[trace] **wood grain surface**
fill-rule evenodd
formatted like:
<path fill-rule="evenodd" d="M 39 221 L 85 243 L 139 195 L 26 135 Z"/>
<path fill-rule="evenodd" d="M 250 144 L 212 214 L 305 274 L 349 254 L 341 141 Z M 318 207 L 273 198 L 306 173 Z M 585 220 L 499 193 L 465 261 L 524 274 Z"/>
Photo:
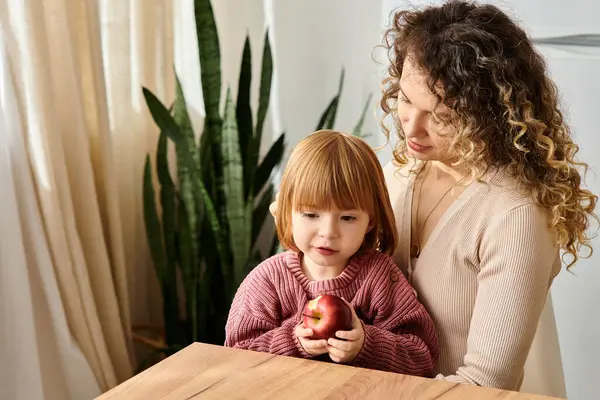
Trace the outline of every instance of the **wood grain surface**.
<path fill-rule="evenodd" d="M 555 398 L 446 382 L 310 360 L 228 348 L 200 343 L 195 343 L 100 396 L 97 400 L 113 400 L 120 399 L 134 400 L 243 399 L 370 399 L 385 400 L 389 399 L 498 400 L 549 400 Z"/>

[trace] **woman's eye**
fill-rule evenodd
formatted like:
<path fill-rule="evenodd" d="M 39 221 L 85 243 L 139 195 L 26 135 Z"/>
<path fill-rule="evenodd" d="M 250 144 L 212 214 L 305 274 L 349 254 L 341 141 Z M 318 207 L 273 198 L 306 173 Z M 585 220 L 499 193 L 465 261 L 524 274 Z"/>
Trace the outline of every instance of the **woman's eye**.
<path fill-rule="evenodd" d="M 403 96 L 399 95 L 401 96 L 398 96 L 398 101 L 402 102 L 400 103 L 411 104 L 409 100 Z"/>
<path fill-rule="evenodd" d="M 356 220 L 356 217 L 352 216 L 343 216 L 340 218 L 344 221 L 348 222 L 352 222 Z"/>
<path fill-rule="evenodd" d="M 303 217 L 310 219 L 314 219 L 317 218 L 318 215 L 315 213 L 302 213 Z"/>

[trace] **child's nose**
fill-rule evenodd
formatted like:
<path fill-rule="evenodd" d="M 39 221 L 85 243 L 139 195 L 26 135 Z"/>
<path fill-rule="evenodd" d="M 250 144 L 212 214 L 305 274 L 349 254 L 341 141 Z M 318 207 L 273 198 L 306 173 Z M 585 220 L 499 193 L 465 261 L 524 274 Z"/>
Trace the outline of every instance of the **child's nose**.
<path fill-rule="evenodd" d="M 327 219 L 323 219 L 321 225 L 320 223 L 319 231 L 319 235 L 323 237 L 330 238 L 336 237 L 338 235 L 338 231 L 337 222 L 332 219 L 331 219 L 325 218 Z"/>

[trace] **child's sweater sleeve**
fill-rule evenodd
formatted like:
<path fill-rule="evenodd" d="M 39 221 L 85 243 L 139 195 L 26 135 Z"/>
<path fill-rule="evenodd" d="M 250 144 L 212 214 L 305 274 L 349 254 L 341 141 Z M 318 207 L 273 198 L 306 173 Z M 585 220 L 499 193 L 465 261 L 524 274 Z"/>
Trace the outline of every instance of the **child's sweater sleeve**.
<path fill-rule="evenodd" d="M 259 266 L 249 274 L 239 288 L 232 303 L 225 329 L 226 333 L 225 346 L 282 355 L 309 358 L 309 354 L 305 352 L 294 333 L 296 325 L 300 324 L 300 319 L 290 318 L 282 322 L 280 301 L 270 276 L 276 269 L 266 266 Z"/>
<path fill-rule="evenodd" d="M 418 376 L 432 377 L 439 353 L 437 337 L 432 319 L 423 306 L 417 299 L 415 292 L 391 258 L 381 255 L 374 266 L 371 276 L 370 295 L 362 296 L 363 302 L 354 306 L 368 311 L 370 323 L 363 323 L 365 338 L 362 350 L 352 364 L 364 367 Z"/>

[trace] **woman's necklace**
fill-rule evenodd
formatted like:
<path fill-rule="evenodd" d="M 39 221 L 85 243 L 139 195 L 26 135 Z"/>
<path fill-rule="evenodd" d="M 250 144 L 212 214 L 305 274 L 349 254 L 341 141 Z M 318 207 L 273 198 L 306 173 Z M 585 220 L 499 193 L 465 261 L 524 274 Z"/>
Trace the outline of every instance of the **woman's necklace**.
<path fill-rule="evenodd" d="M 420 236 L 419 221 L 419 214 L 421 202 L 421 195 L 423 186 L 429 172 L 431 165 L 429 164 L 426 171 L 420 186 L 418 194 L 418 201 L 416 213 L 415 235 L 415 239 L 412 244 L 410 249 L 411 257 L 414 258 L 418 258 L 422 249 L 421 248 L 419 237 Z M 433 212 L 445 197 L 456 184 L 455 182 L 448 188 L 440 198 L 429 212 L 423 222 L 422 227 L 423 228 Z"/>

